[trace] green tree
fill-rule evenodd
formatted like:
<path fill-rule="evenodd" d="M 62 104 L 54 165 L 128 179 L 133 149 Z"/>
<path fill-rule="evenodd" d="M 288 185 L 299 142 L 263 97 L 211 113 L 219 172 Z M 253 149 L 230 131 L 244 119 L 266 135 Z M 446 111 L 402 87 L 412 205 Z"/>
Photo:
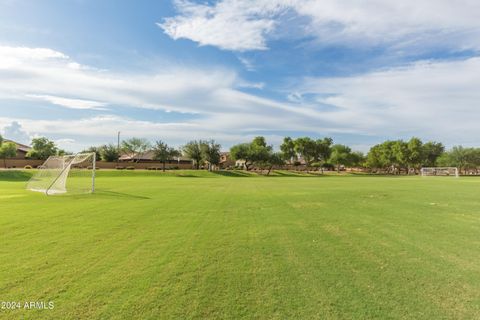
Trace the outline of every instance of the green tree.
<path fill-rule="evenodd" d="M 281 166 L 285 164 L 284 156 L 283 153 L 279 152 L 269 152 L 268 155 L 267 155 L 257 162 L 256 163 L 257 166 L 262 169 L 266 169 L 267 170 L 267 174 L 266 175 L 270 174 L 273 167 L 277 166 Z"/>
<path fill-rule="evenodd" d="M 310 166 L 314 163 L 325 163 L 330 156 L 331 152 L 331 146 L 333 143 L 333 139 L 326 137 L 326 138 L 314 140 L 308 137 L 300 137 L 294 141 L 294 148 L 295 152 L 301 156 L 305 162 L 306 166 Z"/>
<path fill-rule="evenodd" d="M 100 160 L 101 158 L 101 147 L 92 146 L 87 149 L 83 150 L 82 153 L 95 153 L 96 160 Z"/>
<path fill-rule="evenodd" d="M 154 159 L 160 161 L 162 164 L 162 171 L 166 172 L 165 171 L 165 167 L 166 161 L 171 160 L 172 158 L 180 156 L 180 151 L 179 151 L 174 148 L 169 146 L 164 142 L 161 141 L 157 141 L 153 149 L 154 155 Z"/>
<path fill-rule="evenodd" d="M 326 138 L 316 140 L 313 155 L 313 161 L 319 163 L 322 172 L 323 174 L 323 170 L 324 166 L 330 157 L 332 150 L 333 139 L 328 137 L 324 137 Z"/>
<path fill-rule="evenodd" d="M 406 143 L 400 140 L 395 141 L 387 140 L 380 144 L 378 144 L 372 147 L 367 155 L 366 165 L 371 168 L 377 168 L 385 169 L 389 173 L 398 173 L 401 168 L 405 167 L 406 161 L 408 157 L 408 149 Z"/>
<path fill-rule="evenodd" d="M 407 168 L 410 155 L 408 147 L 408 144 L 402 140 L 395 140 L 391 146 L 393 155 L 394 155 L 394 159 L 392 163 L 392 168 L 395 174 L 396 173 L 400 173 L 402 168 Z M 408 174 L 408 170 L 406 170 L 407 172 Z"/>
<path fill-rule="evenodd" d="M 204 146 L 205 142 L 201 140 L 193 140 L 184 145 L 182 149 L 183 153 L 188 157 L 193 160 L 196 169 L 198 170 L 200 167 L 200 165 L 204 159 L 203 144 Z"/>
<path fill-rule="evenodd" d="M 8 158 L 12 158 L 16 156 L 17 150 L 16 144 L 12 142 L 5 142 L 7 143 L 2 143 L 0 146 L 0 158 L 2 158 L 4 162 L 4 166 L 5 168 L 7 167 L 6 160 Z"/>
<path fill-rule="evenodd" d="M 1 146 L 4 140 L 1 134 L 0 136 L 0 146 Z"/>
<path fill-rule="evenodd" d="M 251 165 L 264 166 L 270 159 L 271 154 L 273 151 L 273 147 L 268 145 L 264 137 L 258 136 L 260 137 L 255 137 L 251 143 L 244 143 L 233 146 L 230 150 L 231 157 L 235 160 L 241 160 L 245 161 L 245 167 L 247 171 L 249 170 Z"/>
<path fill-rule="evenodd" d="M 101 160 L 108 162 L 113 162 L 118 160 L 120 156 L 120 154 L 117 146 L 112 144 L 107 144 L 109 145 L 104 145 L 99 148 L 100 150 L 100 156 Z"/>
<path fill-rule="evenodd" d="M 73 152 L 68 152 L 62 149 L 58 149 L 56 155 L 60 156 L 67 155 L 71 155 L 72 153 Z"/>
<path fill-rule="evenodd" d="M 394 173 L 395 169 L 395 165 L 397 161 L 397 158 L 396 153 L 393 147 L 395 143 L 395 141 L 386 141 L 381 144 L 380 145 L 380 155 L 381 163 L 383 164 L 383 168 L 387 170 L 387 172 L 392 173 Z"/>
<path fill-rule="evenodd" d="M 476 174 L 478 174 L 478 170 L 480 166 L 480 148 L 470 148 L 467 156 L 469 165 L 469 168 L 474 170 Z"/>
<path fill-rule="evenodd" d="M 413 137 L 408 141 L 407 146 L 408 152 L 407 163 L 409 168 L 408 172 L 410 173 L 410 168 L 413 168 L 415 172 L 422 167 L 422 163 L 424 158 L 423 145 L 422 141 L 419 138 Z"/>
<path fill-rule="evenodd" d="M 292 163 L 297 159 L 297 154 L 295 150 L 295 143 L 293 139 L 289 137 L 285 137 L 282 144 L 280 145 L 280 149 L 282 153 L 282 157 L 286 160 Z"/>
<path fill-rule="evenodd" d="M 122 141 L 122 151 L 124 152 L 131 157 L 134 162 L 138 162 L 141 158 L 148 150 L 151 146 L 150 142 L 147 140 L 143 138 L 134 138 L 136 137 L 126 140 Z"/>
<path fill-rule="evenodd" d="M 250 168 L 251 163 L 252 165 L 252 151 L 251 144 L 249 143 L 242 143 L 232 146 L 230 149 L 230 155 L 233 160 L 236 161 L 242 160 L 245 161 L 244 165 L 247 172 Z"/>
<path fill-rule="evenodd" d="M 265 138 L 261 136 L 259 136 L 254 138 L 252 142 L 250 147 L 251 153 L 251 159 L 253 163 L 257 165 L 261 163 L 264 163 L 270 160 L 270 157 L 273 150 L 272 146 L 267 145 Z"/>
<path fill-rule="evenodd" d="M 217 143 L 213 140 L 210 140 L 210 141 L 203 143 L 202 146 L 203 157 L 208 164 L 208 170 L 212 172 L 213 166 L 218 166 L 220 162 L 221 156 L 221 145 Z"/>
<path fill-rule="evenodd" d="M 332 149 L 331 154 L 329 159 L 330 163 L 334 164 L 337 168 L 337 172 L 340 172 L 340 168 L 342 164 L 343 165 L 346 166 L 351 164 L 353 159 L 351 149 L 347 146 L 341 144 L 337 144 L 332 146 Z"/>
<path fill-rule="evenodd" d="M 54 142 L 44 137 L 39 137 L 41 138 L 34 138 L 32 141 L 32 149 L 26 154 L 27 158 L 43 160 L 45 160 L 49 157 L 55 155 L 57 155 L 59 151 Z"/>
<path fill-rule="evenodd" d="M 455 146 L 448 152 L 451 163 L 451 166 L 454 166 L 459 168 L 459 170 L 464 170 L 465 172 L 469 165 L 469 149 L 461 146 Z"/>
<path fill-rule="evenodd" d="M 295 149 L 296 153 L 300 155 L 303 159 L 304 160 L 306 165 L 308 166 L 314 161 L 316 153 L 316 145 L 315 141 L 308 137 L 300 137 L 302 138 L 297 138 L 294 143 L 295 143 Z"/>
<path fill-rule="evenodd" d="M 351 153 L 351 165 L 355 167 L 363 167 L 366 159 L 364 154 L 362 152 L 358 151 L 355 151 Z"/>
<path fill-rule="evenodd" d="M 452 167 L 456 166 L 453 159 L 452 158 L 450 152 L 445 152 L 440 156 L 438 157 L 436 161 L 435 166 L 446 167 Z"/>
<path fill-rule="evenodd" d="M 251 144 L 254 146 L 261 147 L 267 147 L 267 145 L 265 137 L 261 136 L 258 136 L 254 138 Z"/>
<path fill-rule="evenodd" d="M 423 145 L 422 150 L 423 155 L 422 166 L 427 167 L 431 167 L 435 166 L 438 158 L 445 152 L 445 148 L 442 143 L 429 141 Z"/>
<path fill-rule="evenodd" d="M 315 146 L 314 160 L 317 161 L 326 162 L 329 158 L 331 154 L 332 150 L 333 139 L 328 137 L 326 137 L 322 139 L 318 139 L 315 141 L 316 147 Z"/>
<path fill-rule="evenodd" d="M 383 168 L 385 167 L 385 163 L 383 162 L 381 148 L 383 147 L 379 144 L 375 145 L 376 146 L 371 147 L 366 157 L 365 165 L 369 168 L 372 169 L 376 169 Z"/>

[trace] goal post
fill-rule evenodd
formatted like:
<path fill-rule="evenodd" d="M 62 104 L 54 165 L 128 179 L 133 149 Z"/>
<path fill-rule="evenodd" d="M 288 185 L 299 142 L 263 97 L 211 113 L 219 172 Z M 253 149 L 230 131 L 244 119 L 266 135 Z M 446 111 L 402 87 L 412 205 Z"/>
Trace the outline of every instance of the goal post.
<path fill-rule="evenodd" d="M 93 193 L 95 189 L 96 153 L 79 153 L 74 155 L 56 156 L 49 157 L 32 177 L 27 184 L 27 189 L 32 191 L 41 192 L 50 195 L 68 193 L 74 194 L 87 193 Z"/>
<path fill-rule="evenodd" d="M 459 176 L 459 171 L 457 167 L 425 167 L 421 168 L 421 175 L 422 177 L 429 176 L 449 176 L 458 178 Z"/>

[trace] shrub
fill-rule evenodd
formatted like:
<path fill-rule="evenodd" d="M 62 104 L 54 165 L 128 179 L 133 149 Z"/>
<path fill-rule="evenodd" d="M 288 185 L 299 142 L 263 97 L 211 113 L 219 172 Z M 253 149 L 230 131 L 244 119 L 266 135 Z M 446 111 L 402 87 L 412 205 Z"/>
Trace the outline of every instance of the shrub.
<path fill-rule="evenodd" d="M 119 170 L 123 170 L 126 168 L 122 166 L 116 166 L 115 169 Z"/>
<path fill-rule="evenodd" d="M 26 169 L 32 169 L 32 166 L 31 165 L 27 165 L 23 168 Z"/>
<path fill-rule="evenodd" d="M 135 167 L 131 166 L 126 167 L 127 170 L 135 170 Z"/>

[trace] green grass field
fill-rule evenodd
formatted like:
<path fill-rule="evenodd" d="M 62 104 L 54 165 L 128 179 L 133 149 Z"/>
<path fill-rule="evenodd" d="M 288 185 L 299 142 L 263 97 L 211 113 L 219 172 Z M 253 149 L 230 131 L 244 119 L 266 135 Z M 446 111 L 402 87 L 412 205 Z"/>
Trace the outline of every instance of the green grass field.
<path fill-rule="evenodd" d="M 352 176 L 297 176 L 280 173 L 272 177 L 252 176 L 241 173 L 226 176 L 205 172 L 183 171 L 173 173 L 100 171 L 97 180 L 97 193 L 92 195 L 46 196 L 24 190 L 28 172 L 0 172 L 0 301 L 54 301 L 54 310 L 0 310 L 0 319 L 170 319 L 174 318 L 271 319 L 480 319 L 480 178 L 439 178 Z"/>

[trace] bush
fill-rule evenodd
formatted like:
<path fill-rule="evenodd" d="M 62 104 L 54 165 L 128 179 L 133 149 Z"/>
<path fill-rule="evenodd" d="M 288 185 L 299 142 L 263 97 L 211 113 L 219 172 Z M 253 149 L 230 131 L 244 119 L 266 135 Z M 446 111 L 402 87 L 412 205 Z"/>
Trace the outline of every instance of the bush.
<path fill-rule="evenodd" d="M 122 166 L 116 166 L 115 169 L 119 170 L 123 170 L 126 168 Z"/>
<path fill-rule="evenodd" d="M 135 167 L 131 166 L 126 167 L 127 170 L 135 170 Z"/>
<path fill-rule="evenodd" d="M 32 166 L 31 165 L 27 165 L 23 168 L 26 169 L 32 169 Z"/>

